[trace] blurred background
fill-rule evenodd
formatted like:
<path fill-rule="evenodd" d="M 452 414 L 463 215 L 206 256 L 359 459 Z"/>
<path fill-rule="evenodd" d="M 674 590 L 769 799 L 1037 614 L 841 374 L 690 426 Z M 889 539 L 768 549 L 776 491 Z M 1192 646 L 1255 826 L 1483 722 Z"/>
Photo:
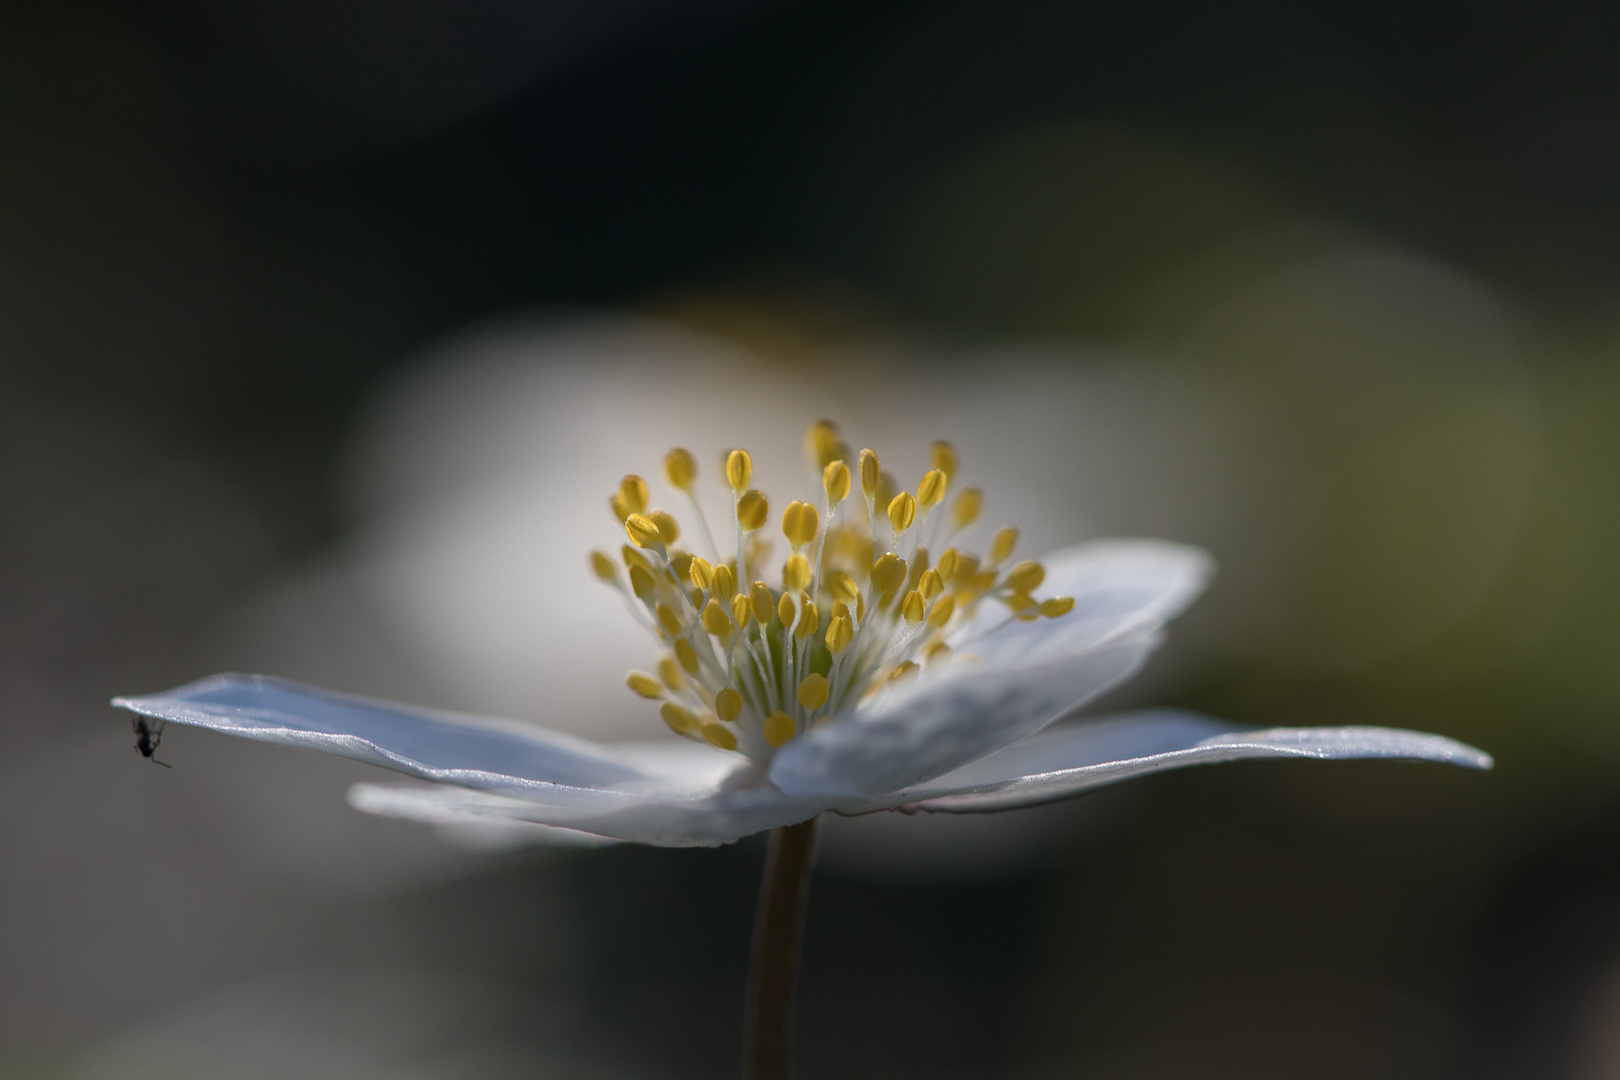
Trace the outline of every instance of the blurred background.
<path fill-rule="evenodd" d="M 587 549 L 618 542 L 605 495 L 678 442 L 700 456 L 746 441 L 777 504 L 812 489 L 798 435 L 825 414 L 912 483 L 932 438 L 954 439 L 995 523 L 1019 522 L 1032 553 L 1096 536 L 1157 535 L 1211 548 L 1222 572 L 1146 674 L 1103 705 L 1176 704 L 1254 725 L 1377 723 L 1443 732 L 1493 752 L 1492 774 L 1390 764 L 1251 763 L 1160 776 L 1057 807 L 982 818 L 877 817 L 830 823 L 813 895 L 800 1017 L 804 1078 L 1620 1078 L 1620 89 L 1615 16 L 1588 4 L 852 2 L 841 0 L 154 0 L 126 3 L 0 3 L 0 1051 L 0 1076 L 30 1078 L 699 1078 L 732 1074 L 760 843 L 709 851 L 468 849 L 418 827 L 349 812 L 342 794 L 368 767 L 171 728 L 153 767 L 107 699 L 234 668 L 623 739 L 657 731 L 619 681 L 651 652 L 584 568 Z"/>

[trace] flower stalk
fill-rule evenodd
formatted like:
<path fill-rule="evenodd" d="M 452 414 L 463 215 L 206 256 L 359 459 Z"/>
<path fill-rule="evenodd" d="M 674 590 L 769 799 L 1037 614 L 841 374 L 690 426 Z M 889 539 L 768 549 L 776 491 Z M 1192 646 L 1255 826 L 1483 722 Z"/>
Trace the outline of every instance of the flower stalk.
<path fill-rule="evenodd" d="M 744 1080 L 790 1080 L 791 1070 L 794 1000 L 816 836 L 816 818 L 801 823 L 777 828 L 771 832 L 756 916 L 745 1013 Z"/>

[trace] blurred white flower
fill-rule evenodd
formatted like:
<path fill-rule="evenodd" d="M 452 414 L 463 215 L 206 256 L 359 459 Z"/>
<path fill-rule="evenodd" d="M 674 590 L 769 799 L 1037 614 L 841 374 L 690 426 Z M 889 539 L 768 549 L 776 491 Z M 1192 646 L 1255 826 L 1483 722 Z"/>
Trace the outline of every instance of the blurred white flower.
<path fill-rule="evenodd" d="M 605 746 L 532 726 L 429 712 L 258 677 L 218 676 L 170 692 L 115 702 L 147 717 L 348 756 L 439 783 L 432 788 L 356 785 L 349 801 L 361 810 L 453 827 L 493 823 L 537 825 L 558 841 L 629 840 L 669 846 L 714 845 L 832 811 L 853 815 L 885 809 L 980 812 L 1052 802 L 1111 781 L 1190 764 L 1254 757 L 1398 757 L 1488 767 L 1487 755 L 1439 736 L 1377 728 L 1239 730 L 1189 713 L 1151 712 L 1050 729 L 1049 725 L 1134 673 L 1159 643 L 1163 625 L 1203 588 L 1209 560 L 1197 549 L 1152 541 L 1100 542 L 1060 551 L 1043 562 L 1010 563 L 1017 530 L 1001 529 L 980 556 L 951 545 L 979 517 L 980 491 L 956 486 L 956 451 L 938 442 L 915 493 L 901 490 L 869 450 L 855 457 L 829 423 L 812 425 L 807 445 L 822 475 L 823 496 L 778 511 L 790 554 L 773 571 L 761 536 L 770 514 L 746 451 L 731 451 L 723 466 L 731 505 L 714 534 L 735 541 L 725 561 L 695 494 L 696 459 L 679 449 L 665 457 L 665 478 L 694 513 L 708 558 L 676 545 L 693 535 L 650 504 L 650 486 L 634 474 L 623 478 L 610 504 L 630 540 L 619 560 L 593 553 L 595 575 L 621 592 L 633 616 L 668 650 L 654 675 L 631 673 L 629 687 L 659 705 L 664 723 L 687 740 Z M 546 615 L 559 628 L 574 622 L 572 609 L 550 605 Z M 559 568 L 541 563 L 538 574 L 548 581 Z"/>

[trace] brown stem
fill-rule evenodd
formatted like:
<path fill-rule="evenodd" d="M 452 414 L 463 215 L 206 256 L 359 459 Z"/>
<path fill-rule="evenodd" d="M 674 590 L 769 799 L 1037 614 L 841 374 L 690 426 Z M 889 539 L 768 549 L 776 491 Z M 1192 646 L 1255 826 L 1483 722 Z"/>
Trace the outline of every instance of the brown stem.
<path fill-rule="evenodd" d="M 794 1007 L 793 1002 L 815 842 L 816 820 L 775 829 L 771 834 L 757 911 L 745 1015 L 744 1080 L 789 1080 L 791 1073 L 791 1051 Z"/>

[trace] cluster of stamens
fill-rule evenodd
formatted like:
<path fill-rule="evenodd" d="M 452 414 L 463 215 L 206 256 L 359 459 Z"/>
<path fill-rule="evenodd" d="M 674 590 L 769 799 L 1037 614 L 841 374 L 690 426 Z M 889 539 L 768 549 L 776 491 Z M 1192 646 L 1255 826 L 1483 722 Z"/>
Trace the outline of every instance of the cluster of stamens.
<path fill-rule="evenodd" d="M 979 519 L 983 504 L 981 489 L 967 486 L 944 506 L 959 466 L 951 443 L 933 443 L 930 468 L 913 493 L 900 489 L 869 448 L 853 460 L 835 425 L 821 420 L 806 433 L 807 452 L 821 473 L 822 496 L 816 503 L 790 502 L 779 519 L 790 550 L 777 573 L 767 573 L 769 501 L 752 482 L 752 457 L 743 449 L 726 453 L 722 472 L 733 501 L 734 554 L 723 561 L 695 495 L 696 462 L 686 449 L 672 449 L 664 459 L 664 478 L 692 509 L 706 545 L 706 557 L 678 547 L 683 532 L 673 515 L 649 507 L 649 487 L 640 476 L 627 475 L 609 501 L 630 542 L 621 547 L 622 566 L 603 551 L 592 552 L 592 571 L 623 594 L 632 613 L 667 649 L 654 675 L 632 671 L 626 681 L 633 692 L 660 703 L 660 716 L 675 733 L 762 761 L 801 732 L 848 709 L 869 693 L 953 658 L 947 639 L 988 599 L 1005 605 L 1007 616 L 992 627 L 1069 613 L 1071 597 L 1034 598 L 1046 572 L 1037 561 L 1009 563 L 1019 532 L 1010 526 L 995 532 L 983 557 L 947 545 L 934 560 L 929 549 L 952 542 Z"/>

